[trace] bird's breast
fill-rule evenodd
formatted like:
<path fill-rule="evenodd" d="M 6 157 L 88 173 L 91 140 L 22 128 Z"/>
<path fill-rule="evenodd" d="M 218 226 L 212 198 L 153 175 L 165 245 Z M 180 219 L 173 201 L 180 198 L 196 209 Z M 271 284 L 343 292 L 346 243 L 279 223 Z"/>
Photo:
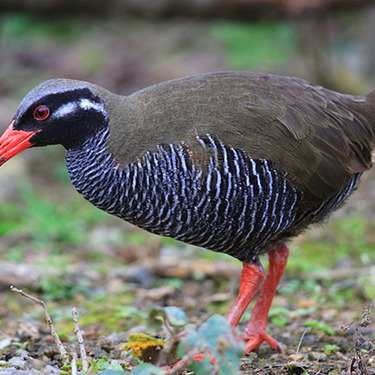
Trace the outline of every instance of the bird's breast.
<path fill-rule="evenodd" d="M 299 204 L 303 194 L 289 184 L 284 173 L 277 170 L 271 161 L 264 159 L 253 159 L 240 150 L 227 145 L 210 135 L 196 136 L 196 145 L 194 149 L 184 142 L 157 145 L 155 152 L 147 152 L 136 161 L 120 169 L 104 146 L 106 134 L 101 134 L 99 145 L 88 145 L 80 150 L 69 151 L 67 155 L 67 166 L 73 184 L 84 197 L 102 210 L 115 215 L 151 232 L 217 251 L 224 252 L 246 261 L 257 255 L 269 242 L 279 240 L 285 233 L 290 234 L 300 218 L 307 222 L 313 213 L 317 219 L 326 213 L 321 207 L 317 215 L 312 212 L 301 215 Z"/>

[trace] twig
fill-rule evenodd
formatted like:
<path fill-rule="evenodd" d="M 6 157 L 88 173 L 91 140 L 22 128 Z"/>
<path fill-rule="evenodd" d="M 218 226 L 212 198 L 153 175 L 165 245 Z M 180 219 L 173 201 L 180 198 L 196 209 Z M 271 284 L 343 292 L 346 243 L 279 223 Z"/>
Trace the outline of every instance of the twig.
<path fill-rule="evenodd" d="M 196 348 L 194 348 L 189 352 L 179 361 L 172 367 L 174 368 L 169 369 L 166 371 L 166 375 L 176 375 L 178 374 L 190 364 L 190 363 L 194 361 L 194 357 L 198 354 L 202 352 L 203 351 Z"/>
<path fill-rule="evenodd" d="M 310 329 L 310 327 L 309 327 L 307 328 L 306 328 L 302 334 L 297 347 L 295 357 L 295 362 L 297 362 L 297 357 L 299 353 L 300 348 L 302 344 L 304 337 L 306 334 Z"/>
<path fill-rule="evenodd" d="M 77 375 L 77 354 L 74 350 L 74 352 L 72 352 L 71 371 L 71 375 Z"/>
<path fill-rule="evenodd" d="M 84 342 L 83 336 L 82 336 L 78 322 L 78 315 L 77 310 L 75 307 L 72 309 L 72 313 L 74 324 L 74 328 L 75 326 L 74 332 L 76 335 L 79 347 L 81 359 L 82 361 L 82 370 L 87 373 L 88 369 L 88 364 Z"/>
<path fill-rule="evenodd" d="M 360 315 L 359 322 L 359 326 L 362 327 L 368 327 L 372 322 L 371 314 L 372 310 L 372 306 L 373 305 L 369 304 L 363 310 L 362 314 Z"/>
<path fill-rule="evenodd" d="M 374 355 L 375 347 L 373 343 L 365 339 L 361 333 L 361 329 L 370 325 L 372 321 L 371 315 L 372 305 L 370 304 L 364 308 L 362 313 L 357 321 L 353 321 L 350 323 L 343 326 L 342 329 L 346 331 L 351 327 L 354 326 L 355 330 L 353 341 L 353 345 L 352 350 L 354 351 L 353 355 L 349 359 L 347 363 L 346 374 L 352 374 L 356 373 L 366 375 L 368 374 L 368 364 L 370 357 Z M 361 348 L 364 343 L 370 344 L 371 349 L 362 352 Z"/>
<path fill-rule="evenodd" d="M 64 365 L 68 365 L 70 360 L 69 354 L 68 353 L 66 349 L 62 343 L 58 335 L 51 318 L 48 311 L 46 304 L 41 300 L 26 293 L 22 290 L 18 289 L 14 286 L 10 286 L 10 289 L 14 292 L 18 293 L 34 302 L 34 303 L 39 304 L 43 308 L 45 316 L 45 318 L 50 329 L 50 332 L 54 339 L 59 351 L 62 361 Z"/>

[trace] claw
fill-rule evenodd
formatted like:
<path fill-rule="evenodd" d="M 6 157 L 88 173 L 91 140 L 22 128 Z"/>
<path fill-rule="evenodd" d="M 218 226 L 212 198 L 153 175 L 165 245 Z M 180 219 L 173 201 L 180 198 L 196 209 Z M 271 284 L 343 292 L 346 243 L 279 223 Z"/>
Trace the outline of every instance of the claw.
<path fill-rule="evenodd" d="M 278 341 L 263 331 L 259 333 L 251 335 L 248 336 L 243 338 L 246 343 L 245 353 L 243 354 L 248 354 L 249 352 L 258 350 L 260 346 L 263 342 L 267 342 L 274 350 L 279 351 L 283 351 L 282 347 Z"/>

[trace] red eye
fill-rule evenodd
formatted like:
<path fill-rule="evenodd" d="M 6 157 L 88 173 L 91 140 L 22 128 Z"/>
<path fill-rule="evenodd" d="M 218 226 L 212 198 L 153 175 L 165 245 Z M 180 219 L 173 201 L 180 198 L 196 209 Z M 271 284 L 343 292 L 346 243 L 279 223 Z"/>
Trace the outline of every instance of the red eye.
<path fill-rule="evenodd" d="M 44 120 L 48 118 L 50 114 L 50 111 L 48 107 L 44 105 L 40 105 L 34 110 L 33 114 L 35 119 L 38 120 Z"/>

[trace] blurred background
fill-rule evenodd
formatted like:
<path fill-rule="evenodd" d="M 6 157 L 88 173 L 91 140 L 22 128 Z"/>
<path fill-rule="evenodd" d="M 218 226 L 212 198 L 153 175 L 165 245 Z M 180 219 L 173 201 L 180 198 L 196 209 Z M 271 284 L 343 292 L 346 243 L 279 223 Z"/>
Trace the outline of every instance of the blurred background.
<path fill-rule="evenodd" d="M 375 5 L 373 1 L 277 1 L 144 1 L 112 2 L 56 1 L 38 0 L 34 2 L 2 0 L 0 4 L 0 122 L 2 131 L 11 120 L 19 102 L 29 89 L 46 79 L 64 77 L 90 81 L 117 93 L 126 94 L 161 81 L 204 72 L 227 70 L 260 71 L 300 77 L 339 91 L 354 94 L 364 93 L 375 87 Z M 11 284 L 28 289 L 49 302 L 63 335 L 72 328 L 68 316 L 72 304 L 81 306 L 82 323 L 93 338 L 114 331 L 126 330 L 141 323 L 148 309 L 156 304 L 181 306 L 195 323 L 214 312 L 227 314 L 239 282 L 240 263 L 231 258 L 149 234 L 99 211 L 81 198 L 71 185 L 65 169 L 64 150 L 58 146 L 26 151 L 0 168 L 0 334 L 15 335 L 14 326 L 10 322 L 26 316 L 39 317 L 39 310 L 8 291 Z M 375 171 L 365 175 L 356 194 L 325 226 L 314 228 L 292 242 L 290 260 L 284 281 L 271 312 L 272 331 L 288 344 L 299 338 L 305 320 L 324 321 L 338 333 L 340 325 L 357 318 L 365 305 L 375 299 Z M 292 338 L 286 328 L 299 330 Z"/>

